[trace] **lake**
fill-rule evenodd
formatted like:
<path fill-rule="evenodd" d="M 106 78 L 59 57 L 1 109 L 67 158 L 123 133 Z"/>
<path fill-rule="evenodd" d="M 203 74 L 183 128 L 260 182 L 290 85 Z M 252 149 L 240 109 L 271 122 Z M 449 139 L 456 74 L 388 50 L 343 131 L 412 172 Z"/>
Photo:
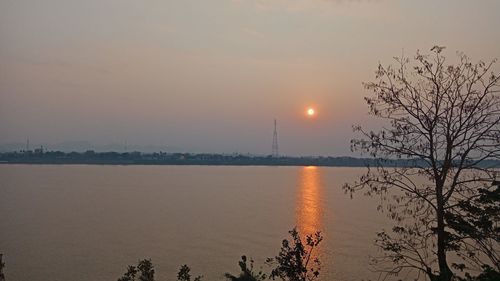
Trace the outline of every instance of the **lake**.
<path fill-rule="evenodd" d="M 0 165 L 0 252 L 4 254 L 6 279 L 10 281 L 115 280 L 124 273 L 128 264 L 134 264 L 141 258 L 151 258 L 155 266 L 158 280 L 175 280 L 178 268 L 183 264 L 189 264 L 194 275 L 204 275 L 204 280 L 222 280 L 225 272 L 238 273 L 238 260 L 244 254 L 254 258 L 256 266 L 268 270 L 263 260 L 278 253 L 282 239 L 290 237 L 287 232 L 295 226 L 303 234 L 321 230 L 324 236 L 324 241 L 316 254 L 322 259 L 323 267 L 320 280 L 346 280 L 377 279 L 378 275 L 369 269 L 369 255 L 376 255 L 378 251 L 373 242 L 377 231 L 390 228 L 391 223 L 376 210 L 378 200 L 357 194 L 353 200 L 341 190 L 343 184 L 354 180 L 364 172 L 365 168 L 309 167 L 158 166 L 34 165 Z"/>

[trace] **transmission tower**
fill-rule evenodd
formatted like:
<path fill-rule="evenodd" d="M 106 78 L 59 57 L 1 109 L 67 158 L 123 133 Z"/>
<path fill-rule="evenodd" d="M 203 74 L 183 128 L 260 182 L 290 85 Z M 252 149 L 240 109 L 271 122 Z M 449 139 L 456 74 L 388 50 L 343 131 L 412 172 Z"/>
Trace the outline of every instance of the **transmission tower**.
<path fill-rule="evenodd" d="M 273 157 L 277 157 L 279 156 L 278 143 L 277 125 L 276 119 L 274 121 L 273 144 L 272 142 L 272 155 Z"/>

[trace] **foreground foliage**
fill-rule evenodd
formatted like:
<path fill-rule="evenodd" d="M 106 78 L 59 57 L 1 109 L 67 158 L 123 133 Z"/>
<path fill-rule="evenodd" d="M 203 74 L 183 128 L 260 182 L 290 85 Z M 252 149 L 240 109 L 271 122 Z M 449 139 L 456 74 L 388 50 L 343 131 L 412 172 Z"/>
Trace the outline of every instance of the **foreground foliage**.
<path fill-rule="evenodd" d="M 295 228 L 289 232 L 291 236 L 290 240 L 284 239 L 280 251 L 276 257 L 267 259 L 266 263 L 271 269 L 271 274 L 265 274 L 262 270 L 254 271 L 254 261 L 242 255 L 239 265 L 241 272 L 236 275 L 229 273 L 225 273 L 224 276 L 228 281 L 262 281 L 268 278 L 273 280 L 278 278 L 284 281 L 311 281 L 317 279 L 321 270 L 319 258 L 315 255 L 315 251 L 323 239 L 321 233 L 317 232 L 313 235 L 307 235 L 304 240 L 300 236 L 297 230 Z M 126 273 L 117 281 L 154 281 L 154 268 L 150 259 L 140 260 L 137 266 L 128 266 Z M 201 281 L 203 276 L 198 276 L 193 279 L 190 273 L 191 269 L 186 265 L 182 265 L 179 270 L 177 277 L 177 281 Z"/>
<path fill-rule="evenodd" d="M 120 278 L 119 277 L 118 281 L 154 281 L 154 274 L 155 272 L 154 267 L 150 259 L 146 259 L 139 261 L 139 262 L 137 266 L 133 266 L 129 265 L 127 268 L 127 272 Z"/>
<path fill-rule="evenodd" d="M 314 257 L 313 254 L 315 249 L 323 239 L 320 232 L 318 232 L 313 235 L 307 235 L 304 243 L 295 228 L 289 232 L 292 237 L 292 241 L 283 240 L 281 249 L 278 255 L 274 258 L 269 258 L 266 262 L 270 265 L 274 265 L 274 269 L 272 269 L 270 276 L 272 279 L 279 278 L 283 280 L 294 281 L 310 281 L 318 278 L 321 268 L 321 263 L 318 257 Z"/>
<path fill-rule="evenodd" d="M 241 271 L 238 276 L 229 273 L 225 273 L 224 276 L 230 281 L 260 281 L 265 280 L 267 275 L 265 274 L 261 271 L 255 272 L 254 269 L 254 262 L 251 258 L 248 265 L 247 262 L 248 261 L 246 256 L 242 256 L 241 259 L 242 260 L 238 263 L 241 270 Z"/>

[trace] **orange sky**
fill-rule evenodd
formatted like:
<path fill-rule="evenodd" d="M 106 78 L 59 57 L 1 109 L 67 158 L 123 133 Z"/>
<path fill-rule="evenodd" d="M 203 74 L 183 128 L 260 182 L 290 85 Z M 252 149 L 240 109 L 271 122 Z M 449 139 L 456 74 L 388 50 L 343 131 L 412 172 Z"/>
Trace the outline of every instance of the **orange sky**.
<path fill-rule="evenodd" d="M 447 55 L 452 56 L 456 50 L 464 51 L 474 59 L 489 59 L 500 56 L 500 19 L 496 14 L 500 9 L 499 1 L 412 1 L 284 0 L 138 1 L 134 0 L 88 1 L 54 0 L 40 1 L 6 0 L 0 2 L 0 135 L 0 144 L 23 143 L 28 136 L 34 144 L 52 144 L 69 141 L 86 141 L 97 144 L 121 143 L 168 146 L 173 150 L 207 152 L 271 153 L 273 119 L 277 117 L 281 153 L 296 155 L 348 155 L 352 123 L 376 124 L 367 118 L 363 97 L 367 94 L 360 82 L 371 80 L 378 62 L 390 63 L 393 56 L 412 54 L 418 49 L 427 50 L 435 44 L 448 46 Z M 318 112 L 315 119 L 304 118 L 307 106 L 315 106 Z"/>

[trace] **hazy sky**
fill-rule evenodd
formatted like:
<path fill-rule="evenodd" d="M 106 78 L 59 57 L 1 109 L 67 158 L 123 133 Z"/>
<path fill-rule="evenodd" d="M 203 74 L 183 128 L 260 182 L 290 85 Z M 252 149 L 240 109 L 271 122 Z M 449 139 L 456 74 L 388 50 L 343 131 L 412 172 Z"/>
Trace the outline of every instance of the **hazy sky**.
<path fill-rule="evenodd" d="M 363 89 L 361 82 L 371 80 L 378 62 L 387 63 L 402 53 L 413 54 L 417 49 L 428 50 L 435 44 L 447 46 L 447 55 L 453 56 L 455 51 L 462 50 L 474 59 L 489 59 L 500 56 L 500 1 L 453 1 L 241 0 L 113 0 L 43 0 L 38 1 L 0 0 L 0 143 L 24 142 L 28 135 L 33 143 L 57 143 L 67 141 L 87 141 L 97 144 L 124 143 L 143 145 L 164 145 L 183 150 L 211 152 L 271 153 L 273 119 L 278 118 L 280 153 L 296 155 L 349 155 L 349 141 L 353 136 L 351 125 L 356 123 L 373 124 L 366 116 L 367 109 L 362 98 L 369 93 Z M 319 114 L 315 120 L 305 119 L 304 112 L 308 105 L 315 105 Z"/>

